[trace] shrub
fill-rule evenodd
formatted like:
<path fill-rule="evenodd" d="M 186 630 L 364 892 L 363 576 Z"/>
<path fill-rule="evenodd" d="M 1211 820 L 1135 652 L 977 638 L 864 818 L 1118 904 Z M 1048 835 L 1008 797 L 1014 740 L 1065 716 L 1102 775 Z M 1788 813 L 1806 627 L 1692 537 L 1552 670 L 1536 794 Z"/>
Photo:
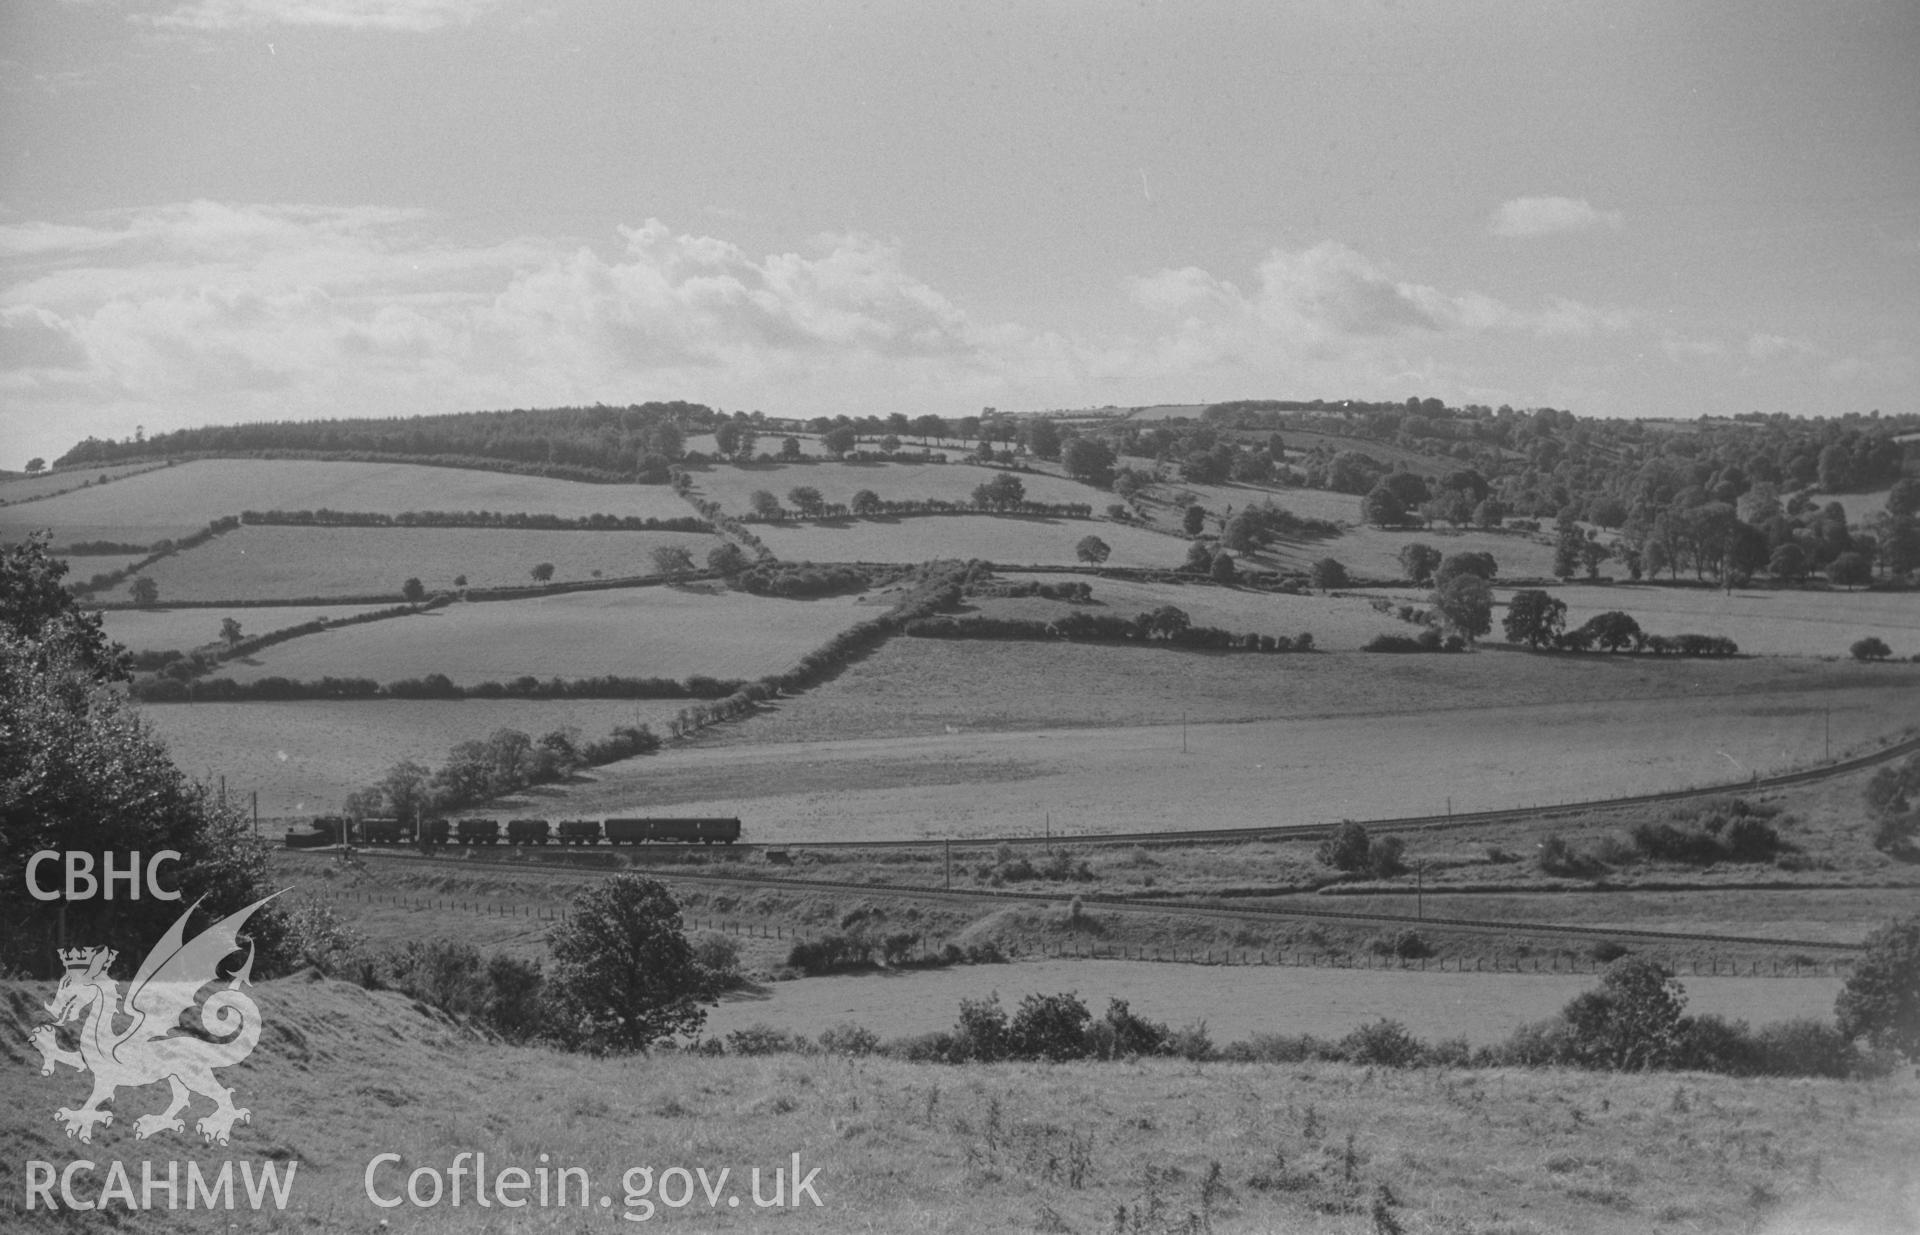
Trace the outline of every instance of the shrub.
<path fill-rule="evenodd" d="M 691 941 L 694 961 L 710 975 L 711 984 L 717 989 L 736 985 L 741 979 L 739 968 L 740 951 L 738 943 L 729 935 L 719 931 L 705 930 L 695 935 Z"/>
<path fill-rule="evenodd" d="M 620 874 L 574 898 L 569 916 L 549 931 L 548 940 L 554 958 L 553 987 L 558 1031 L 566 1043 L 594 1051 L 643 1050 L 666 1037 L 699 1030 L 706 1013 L 696 1000 L 707 990 L 707 979 L 683 933 L 678 905 L 662 883 L 631 874 Z"/>
<path fill-rule="evenodd" d="M 955 1062 L 975 1061 L 989 1062 L 1005 1058 L 1009 1048 L 1007 1018 L 996 993 L 983 1000 L 962 999 L 959 1006 L 959 1016 L 955 1029 L 949 1037 L 947 1058 Z"/>
<path fill-rule="evenodd" d="M 1111 1059 L 1160 1054 L 1171 1035 L 1167 1026 L 1132 1014 L 1127 1000 L 1112 998 L 1104 1017 L 1090 1026 L 1087 1032 L 1090 1053 L 1104 1059 Z"/>
<path fill-rule="evenodd" d="M 1875 1047 L 1888 1048 L 1920 1060 L 1920 915 L 1914 915 L 1876 930 L 1866 939 L 1863 955 L 1853 968 L 1835 1005 L 1840 1033 L 1850 1040 L 1865 1036 Z"/>
<path fill-rule="evenodd" d="M 1410 928 L 1404 928 L 1390 936 L 1378 936 L 1368 942 L 1368 950 L 1374 955 L 1395 957 L 1414 960 L 1430 957 L 1437 953 L 1437 949 L 1417 931 Z"/>
<path fill-rule="evenodd" d="M 1856 1072 L 1860 1061 L 1852 1042 L 1834 1025 L 1811 1019 L 1798 1019 L 1765 1024 L 1752 1036 L 1757 1070 L 1770 1075 L 1844 1078 Z"/>
<path fill-rule="evenodd" d="M 1092 1015 L 1075 993 L 1061 993 L 1052 995 L 1031 994 L 1024 997 L 1010 1024 L 1007 1037 L 1008 1053 L 1017 1057 L 1061 1061 L 1085 1057 L 1089 1052 L 1087 1027 Z"/>
<path fill-rule="evenodd" d="M 788 953 L 787 965 L 808 974 L 815 974 L 872 967 L 872 942 L 856 934 L 832 933 L 817 939 L 796 941 Z"/>
<path fill-rule="evenodd" d="M 1854 659 L 1862 661 L 1877 660 L 1885 660 L 1892 655 L 1891 648 L 1882 640 L 1875 636 L 1868 636 L 1853 643 L 1850 647 L 1850 653 Z"/>
<path fill-rule="evenodd" d="M 1397 1068 L 1417 1066 L 1424 1060 L 1425 1048 L 1399 1021 L 1383 1018 L 1357 1028 L 1344 1037 L 1339 1044 L 1339 1052 L 1349 1063 Z"/>
<path fill-rule="evenodd" d="M 1370 840 L 1363 826 L 1346 819 L 1336 826 L 1333 832 L 1321 842 L 1316 855 L 1321 862 L 1338 870 L 1350 872 L 1365 869 L 1370 854 Z"/>
<path fill-rule="evenodd" d="M 879 1049 L 879 1040 L 874 1032 L 862 1026 L 852 1023 L 844 1023 L 823 1031 L 819 1038 L 820 1049 L 825 1053 L 852 1056 L 870 1055 Z"/>
<path fill-rule="evenodd" d="M 764 1024 L 756 1024 L 727 1034 L 725 1040 L 727 1052 L 734 1055 L 751 1056 L 803 1052 L 806 1048 L 806 1040 L 785 1030 Z"/>

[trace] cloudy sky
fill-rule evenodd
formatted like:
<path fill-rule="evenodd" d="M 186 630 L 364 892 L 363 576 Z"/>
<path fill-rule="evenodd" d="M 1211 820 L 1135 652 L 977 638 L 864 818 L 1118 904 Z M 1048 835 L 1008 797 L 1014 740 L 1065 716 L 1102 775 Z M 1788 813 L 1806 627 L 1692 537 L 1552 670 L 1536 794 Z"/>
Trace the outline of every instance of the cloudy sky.
<path fill-rule="evenodd" d="M 1424 397 L 1624 416 L 1920 411 L 1920 8 L 1909 1 L 1547 4 L 1059 0 L 771 3 L 718 0 L 0 0 L 0 467 L 77 441 L 212 422 L 681 398 L 778 414 L 971 411 L 1267 397 Z"/>

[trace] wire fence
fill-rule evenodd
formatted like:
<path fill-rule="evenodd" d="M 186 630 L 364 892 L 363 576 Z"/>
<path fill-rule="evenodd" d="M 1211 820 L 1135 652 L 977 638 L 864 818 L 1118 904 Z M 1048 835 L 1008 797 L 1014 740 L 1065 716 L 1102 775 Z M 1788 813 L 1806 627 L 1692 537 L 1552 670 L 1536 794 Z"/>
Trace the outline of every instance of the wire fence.
<path fill-rule="evenodd" d="M 1045 959 L 1115 960 L 1217 966 L 1251 966 L 1409 971 L 1413 972 L 1599 975 L 1610 963 L 1595 956 L 1561 952 L 1524 956 L 1402 956 L 1376 951 L 1336 952 L 1316 949 L 1146 945 L 1069 938 L 1036 940 L 1004 949 L 1008 960 Z M 571 916 L 565 905 L 518 902 L 461 896 L 374 892 L 361 889 L 330 888 L 316 891 L 314 896 L 328 902 L 531 921 L 564 922 Z M 1762 978 L 1844 977 L 1851 969 L 1852 959 L 1799 957 L 1743 958 L 1710 955 L 1690 958 L 1671 964 L 1678 976 Z M 785 924 L 688 915 L 682 918 L 686 931 L 711 930 L 742 938 L 794 942 L 821 938 L 822 931 Z M 895 961 L 905 967 L 942 959 L 943 947 L 921 939 Z"/>

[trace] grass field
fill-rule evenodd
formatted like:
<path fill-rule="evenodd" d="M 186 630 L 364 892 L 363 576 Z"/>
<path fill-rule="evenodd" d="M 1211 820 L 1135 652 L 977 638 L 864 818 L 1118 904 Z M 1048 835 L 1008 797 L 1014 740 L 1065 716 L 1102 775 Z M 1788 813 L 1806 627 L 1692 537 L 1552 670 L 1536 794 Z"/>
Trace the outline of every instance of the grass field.
<path fill-rule="evenodd" d="M 1086 582 L 1093 588 L 1093 604 L 1076 605 L 1040 598 L 975 598 L 968 602 L 969 609 L 989 617 L 1049 620 L 1077 611 L 1106 616 L 1128 617 L 1170 604 L 1187 612 L 1195 625 L 1220 627 L 1235 632 L 1295 636 L 1305 631 L 1314 635 L 1315 646 L 1325 650 L 1354 650 L 1378 633 L 1409 634 L 1414 629 L 1393 616 L 1377 613 L 1364 599 L 1321 595 L 1293 595 L 1196 584 L 1172 584 L 1044 573 L 1007 575 L 1007 582 Z"/>
<path fill-rule="evenodd" d="M 887 1039 L 951 1028 L 959 1001 L 996 994 L 1010 1010 L 1026 995 L 1078 991 L 1098 1014 L 1109 997 L 1124 998 L 1136 1014 L 1176 1026 L 1202 1019 L 1216 1044 L 1247 1040 L 1259 1033 L 1308 1034 L 1335 1039 L 1364 1023 L 1390 1017 L 1427 1041 L 1463 1036 L 1475 1045 L 1493 1045 L 1526 1023 L 1554 1016 L 1572 997 L 1597 984 L 1593 975 L 1408 972 L 1249 965 L 1230 966 L 1119 960 L 1046 960 L 919 971 L 888 971 L 777 982 L 724 1002 L 709 1016 L 709 1033 L 719 1035 L 762 1022 L 813 1036 L 840 1023 L 858 1022 Z M 1763 978 L 1685 978 L 1689 1011 L 1759 1022 L 1800 1018 L 1830 1019 L 1840 978 Z"/>
<path fill-rule="evenodd" d="M 732 678 L 753 678 L 783 671 L 841 629 L 885 611 L 851 597 L 808 600 L 767 599 L 715 586 L 651 587 L 574 593 L 512 601 L 458 604 L 392 621 L 329 631 L 275 646 L 223 667 L 223 672 L 243 681 L 271 674 L 306 679 L 330 675 L 369 676 L 381 681 L 439 671 L 462 685 L 523 675 L 572 677 L 610 675 L 683 679 L 696 674 Z"/>
<path fill-rule="evenodd" d="M 484 738 L 502 726 L 536 737 L 572 725 L 588 740 L 606 736 L 616 725 L 650 724 L 658 734 L 683 704 L 670 701 L 382 701 L 346 702 L 322 701 L 151 706 L 140 713 L 186 775 L 215 787 L 224 774 L 231 800 L 244 805 L 257 790 L 262 817 L 277 818 L 337 812 L 346 794 L 380 778 L 395 763 L 408 758 L 432 768 L 441 764 L 454 743 Z"/>
<path fill-rule="evenodd" d="M 780 559 L 791 561 L 857 561 L 915 563 L 931 560 L 976 558 L 1016 565 L 1076 565 L 1076 544 L 1087 535 L 1097 536 L 1111 547 L 1110 565 L 1174 569 L 1186 560 L 1183 541 L 1124 524 L 1097 521 L 1014 516 L 957 515 L 794 526 L 756 525 L 755 532 Z"/>
<path fill-rule="evenodd" d="M 1186 507 L 1200 504 L 1216 516 L 1225 517 L 1231 512 L 1271 503 L 1298 516 L 1346 524 L 1359 524 L 1362 520 L 1362 499 L 1357 496 L 1325 490 L 1244 484 L 1203 485 L 1176 480 L 1151 485 L 1143 494 L 1159 505 L 1158 515 L 1172 530 L 1179 530 Z"/>
<path fill-rule="evenodd" d="M 1347 1235 L 1375 1231 L 1374 1200 L 1402 1231 L 1638 1235 L 1649 1230 L 1877 1235 L 1913 1229 L 1920 1212 L 1911 1165 L 1920 1155 L 1919 1087 L 1910 1075 L 1871 1083 L 1743 1080 L 1703 1075 L 1364 1069 L 1332 1064 L 1002 1064 L 959 1068 L 823 1056 L 588 1058 L 481 1042 L 403 995 L 299 976 L 253 989 L 268 1029 L 251 1058 L 221 1073 L 253 1113 L 228 1148 L 214 1150 L 175 1134 L 137 1143 L 131 1117 L 165 1100 L 157 1090 L 123 1091 L 122 1116 L 85 1149 L 67 1142 L 48 1113 L 85 1092 L 71 1071 L 41 1078 L 26 1038 L 43 985 L 9 985 L 3 1061 L 19 1096 L 0 1116 L 0 1148 L 10 1161 L 189 1159 L 210 1173 L 226 1157 L 299 1163 L 285 1212 L 239 1210 L 220 1219 L 232 1232 L 401 1230 L 429 1235 L 480 1228 L 535 1232 L 611 1229 L 625 1212 L 737 1231 L 897 1232 L 1108 1231 L 1118 1211 L 1140 1214 L 1139 1230 L 1206 1229 L 1226 1235 L 1276 1231 Z M 378 1210 L 366 1197 L 367 1165 L 382 1152 L 402 1156 L 380 1180 L 399 1190 L 415 1166 L 445 1174 L 459 1152 L 485 1153 L 490 1172 L 539 1163 L 583 1168 L 605 1208 L 527 1206 L 505 1222 L 467 1204 Z M 656 1192 L 673 1164 L 716 1180 L 713 1207 L 695 1185 L 686 1210 L 643 1209 L 624 1193 L 623 1172 L 646 1164 Z M 799 1154 L 821 1204 L 769 1210 L 747 1203 L 749 1170 L 760 1168 L 763 1188 Z M 139 1233 L 204 1228 L 204 1212 L 116 1213 L 116 1229 Z M 8 1188 L 0 1218 L 11 1229 L 72 1230 L 71 1214 L 26 1213 L 20 1189 Z M 83 1194 L 98 1195 L 105 1167 L 75 1177 Z M 1102 1008 L 1104 991 L 1081 991 Z"/>
<path fill-rule="evenodd" d="M 773 493 L 785 507 L 793 507 L 786 494 L 793 488 L 805 485 L 819 490 L 827 502 L 849 504 L 855 492 L 870 488 L 884 500 L 940 500 L 969 503 L 974 489 L 1001 474 L 998 470 L 962 464 L 853 463 L 831 462 L 756 465 L 746 468 L 722 465 L 692 472 L 694 494 L 718 501 L 730 513 L 749 512 L 751 495 L 760 489 Z M 1051 503 L 1088 503 L 1097 511 L 1116 499 L 1112 495 L 1060 476 L 1036 473 L 1013 473 L 1023 484 L 1028 500 Z"/>
<path fill-rule="evenodd" d="M 411 510 L 523 512 L 578 516 L 596 513 L 663 518 L 687 517 L 693 513 L 667 486 L 603 485 L 503 473 L 392 463 L 204 458 L 32 503 L 17 510 L 0 508 L 0 536 L 12 538 L 33 527 L 53 526 L 55 544 L 100 539 L 147 542 L 196 530 L 213 519 L 251 509 L 319 509 L 396 514 Z"/>
<path fill-rule="evenodd" d="M 1891 486 L 1874 491 L 1851 493 L 1827 494 L 1815 492 L 1808 495 L 1816 507 L 1823 508 L 1830 503 L 1838 502 L 1846 512 L 1849 523 L 1858 523 L 1877 513 L 1885 512 L 1887 499 L 1891 491 Z"/>
<path fill-rule="evenodd" d="M 165 559 L 141 573 L 157 581 L 160 600 L 263 600 L 398 593 L 406 577 L 419 577 L 430 591 L 453 589 L 462 574 L 471 587 L 531 586 L 530 570 L 538 563 L 552 563 L 555 581 L 587 580 L 597 571 L 606 578 L 655 574 L 651 550 L 665 543 L 687 547 L 698 564 L 719 538 L 700 534 L 640 532 L 577 532 L 488 529 L 331 528 L 247 526 Z M 99 599 L 130 599 L 130 582 Z"/>
<path fill-rule="evenodd" d="M 1408 543 L 1425 543 L 1445 555 L 1466 552 L 1488 552 L 1494 556 L 1501 578 L 1551 578 L 1554 552 L 1550 542 L 1525 534 L 1473 530 L 1425 529 L 1395 530 L 1358 525 L 1333 538 L 1274 541 L 1265 551 L 1251 555 L 1252 562 L 1275 570 L 1304 571 L 1321 558 L 1331 557 L 1343 564 L 1354 578 L 1395 581 L 1406 576 L 1397 556 Z"/>
<path fill-rule="evenodd" d="M 1718 783 L 1819 761 L 1829 707 L 1835 753 L 1894 734 L 1913 723 L 1911 700 L 1920 672 L 1903 666 L 1828 666 L 1790 661 L 1546 665 L 1512 653 L 1423 657 L 1217 655 L 1079 645 L 1005 644 L 985 656 L 978 645 L 901 638 L 819 689 L 655 759 L 605 768 L 567 794 L 580 814 L 619 814 L 643 800 L 741 816 L 770 839 L 1007 835 L 1288 824 L 1545 804 Z"/>
<path fill-rule="evenodd" d="M 130 609 L 106 611 L 103 616 L 107 636 L 132 650 L 189 650 L 220 642 L 221 620 L 231 617 L 241 622 L 243 635 L 251 637 L 318 619 L 337 620 L 389 607 L 385 605 L 362 605 L 342 606 L 310 605 L 306 606 L 250 606 L 227 609 Z"/>
<path fill-rule="evenodd" d="M 1692 632 L 1732 637 L 1743 653 L 1765 656 L 1846 657 L 1851 643 L 1866 635 L 1878 635 L 1903 659 L 1920 653 L 1920 603 L 1912 594 L 1751 588 L 1729 593 L 1718 589 L 1621 584 L 1591 587 L 1577 585 L 1553 588 L 1553 595 L 1567 604 L 1566 624 L 1571 630 L 1602 611 L 1619 610 L 1630 614 L 1647 633 L 1671 635 Z M 1371 593 L 1424 607 L 1430 603 L 1429 591 L 1402 589 L 1367 590 Z M 1500 638 L 1500 620 L 1513 592 L 1496 587 L 1494 638 Z"/>
<path fill-rule="evenodd" d="M 127 554 L 68 556 L 61 559 L 68 564 L 69 572 L 65 579 L 69 584 L 83 583 L 98 574 L 114 572 L 146 559 L 147 553 Z"/>
<path fill-rule="evenodd" d="M 87 487 L 97 483 L 103 477 L 112 480 L 156 467 L 150 459 L 137 462 L 94 467 L 77 467 L 31 476 L 16 474 L 0 479 L 0 503 L 9 504 L 32 500 Z"/>

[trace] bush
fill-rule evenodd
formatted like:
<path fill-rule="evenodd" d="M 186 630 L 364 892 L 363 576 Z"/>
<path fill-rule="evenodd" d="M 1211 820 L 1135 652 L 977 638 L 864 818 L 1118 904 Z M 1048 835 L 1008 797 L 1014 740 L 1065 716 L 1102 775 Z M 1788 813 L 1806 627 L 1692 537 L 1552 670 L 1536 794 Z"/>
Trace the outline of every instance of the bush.
<path fill-rule="evenodd" d="M 1875 636 L 1868 636 L 1853 643 L 1850 647 L 1850 653 L 1854 659 L 1862 661 L 1877 660 L 1884 660 L 1892 656 L 1892 650 L 1883 640 Z"/>
<path fill-rule="evenodd" d="M 862 1026 L 851 1023 L 843 1023 L 822 1032 L 819 1038 L 819 1046 L 822 1051 L 831 1054 L 854 1056 L 862 1056 L 874 1053 L 879 1049 L 879 1040 L 874 1032 Z"/>
<path fill-rule="evenodd" d="M 1008 1054 L 1014 1057 L 1060 1061 L 1082 1058 L 1089 1054 L 1087 1027 L 1092 1015 L 1075 993 L 1061 993 L 1052 995 L 1031 994 L 1023 998 L 1011 1021 L 1007 1037 Z"/>
<path fill-rule="evenodd" d="M 1402 959 L 1416 960 L 1430 957 L 1437 954 L 1437 949 L 1417 931 L 1410 928 L 1403 928 L 1391 936 L 1378 936 L 1368 942 L 1367 948 L 1372 954 L 1380 956 L 1392 956 Z"/>
<path fill-rule="evenodd" d="M 1357 1028 L 1340 1041 L 1338 1048 L 1340 1053 L 1348 1062 L 1362 1065 L 1401 1068 L 1417 1066 L 1424 1061 L 1425 1048 L 1399 1021 L 1383 1018 Z"/>
<path fill-rule="evenodd" d="M 694 961 L 710 976 L 711 986 L 721 989 L 737 985 L 741 979 L 739 968 L 740 951 L 738 943 L 729 935 L 719 931 L 705 930 L 695 935 L 691 941 Z"/>
<path fill-rule="evenodd" d="M 1347 873 L 1366 869 L 1370 852 L 1370 841 L 1365 828 L 1349 819 L 1337 825 L 1334 830 L 1318 847 L 1316 857 L 1324 864 Z"/>
<path fill-rule="evenodd" d="M 1166 1025 L 1148 1020 L 1132 1013 L 1127 1001 L 1113 997 L 1109 1002 L 1104 1018 L 1091 1025 L 1087 1032 L 1090 1053 L 1102 1059 L 1114 1059 L 1160 1054 L 1172 1034 Z"/>
<path fill-rule="evenodd" d="M 727 1053 L 736 1055 L 751 1056 L 804 1052 L 807 1048 L 806 1040 L 785 1030 L 764 1024 L 756 1024 L 727 1034 L 725 1038 Z"/>
<path fill-rule="evenodd" d="M 557 1031 L 564 1043 L 594 1052 L 641 1050 L 675 1034 L 696 1032 L 704 1022 L 705 1010 L 697 1000 L 708 992 L 708 980 L 683 932 L 678 904 L 662 883 L 632 874 L 620 874 L 574 897 L 569 915 L 548 933 L 555 968 L 551 980 Z"/>
<path fill-rule="evenodd" d="M 790 949 L 786 964 L 809 975 L 873 967 L 872 942 L 856 934 L 832 933 L 817 939 L 798 941 Z"/>
<path fill-rule="evenodd" d="M 1769 1075 L 1844 1078 L 1858 1070 L 1860 1061 L 1852 1043 L 1833 1025 L 1810 1019 L 1798 1019 L 1764 1025 L 1753 1036 L 1757 1070 Z"/>

